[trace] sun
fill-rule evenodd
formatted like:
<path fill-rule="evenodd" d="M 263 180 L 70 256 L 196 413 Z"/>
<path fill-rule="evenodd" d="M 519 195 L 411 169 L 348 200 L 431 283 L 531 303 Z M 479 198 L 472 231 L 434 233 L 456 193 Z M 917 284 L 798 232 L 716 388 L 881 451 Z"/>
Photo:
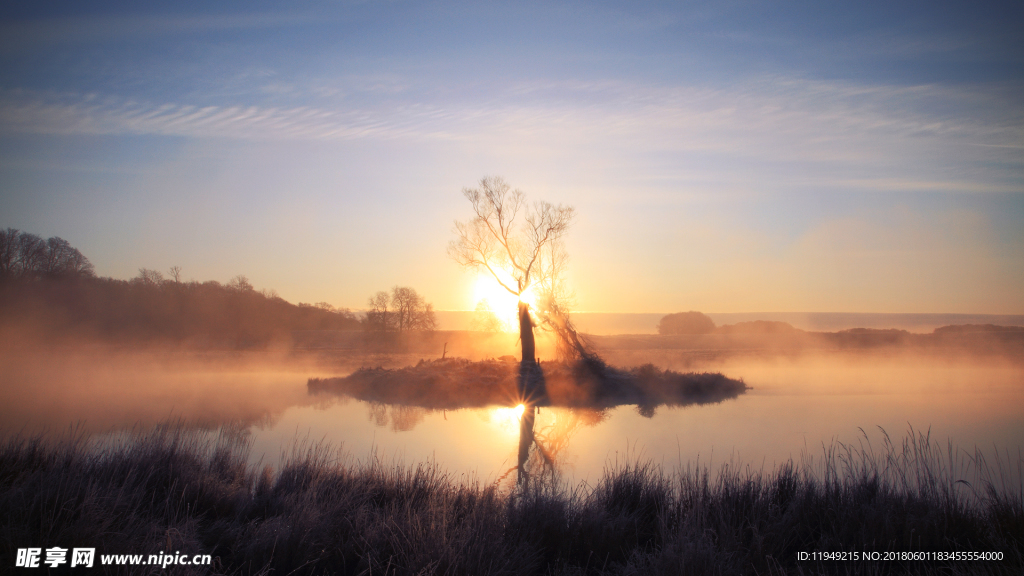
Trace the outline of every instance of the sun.
<path fill-rule="evenodd" d="M 491 275 L 482 273 L 477 275 L 474 286 L 474 298 L 477 303 L 484 298 L 490 303 L 491 309 L 501 314 L 504 308 L 515 310 L 520 300 L 536 308 L 537 298 L 532 285 L 518 297 L 507 290 Z M 516 281 L 509 276 L 502 279 L 507 286 L 515 287 Z"/>
<path fill-rule="evenodd" d="M 511 435 L 519 434 L 519 426 L 520 420 L 525 410 L 525 404 L 520 404 L 512 408 L 496 408 L 491 410 L 491 422 L 495 424 L 502 430 Z"/>
<path fill-rule="evenodd" d="M 532 309 L 536 310 L 537 306 L 537 295 L 534 289 L 534 285 L 531 285 L 520 295 L 518 300 L 526 303 L 530 305 Z"/>
<path fill-rule="evenodd" d="M 518 326 L 518 302 L 522 300 L 536 310 L 536 297 L 532 288 L 528 288 L 519 298 L 501 286 L 495 278 L 489 274 L 479 274 L 475 281 L 473 293 L 474 301 L 478 303 L 482 300 L 486 300 L 489 307 L 507 327 Z M 515 287 L 515 281 L 508 277 L 506 284 Z"/>
<path fill-rule="evenodd" d="M 511 293 L 499 284 L 497 280 L 492 276 L 488 274 L 478 274 L 474 286 L 474 294 L 476 302 L 485 298 L 491 305 L 493 310 L 507 305 L 514 307 L 516 300 L 516 296 Z M 507 283 L 514 286 L 514 282 Z"/>

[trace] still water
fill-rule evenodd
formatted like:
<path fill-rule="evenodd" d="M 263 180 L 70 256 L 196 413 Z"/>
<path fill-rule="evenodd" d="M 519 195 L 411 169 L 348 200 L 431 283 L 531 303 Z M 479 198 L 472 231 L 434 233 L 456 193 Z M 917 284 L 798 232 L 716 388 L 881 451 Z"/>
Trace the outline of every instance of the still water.
<path fill-rule="evenodd" d="M 679 407 L 659 407 L 651 417 L 642 416 L 636 406 L 621 406 L 601 411 L 560 408 L 540 408 L 534 427 L 537 443 L 556 469 L 572 483 L 596 480 L 605 468 L 621 461 L 652 460 L 668 468 L 698 461 L 716 467 L 727 462 L 769 469 L 786 460 L 819 455 L 834 442 L 881 441 L 882 428 L 898 441 L 912 427 L 945 446 L 947 440 L 964 449 L 1008 450 L 1015 455 L 1024 444 L 1024 372 L 1021 366 L 911 359 L 841 358 L 739 361 L 717 367 L 729 376 L 743 378 L 751 389 L 738 397 L 720 403 Z M 253 426 L 254 447 L 272 466 L 297 438 L 310 442 L 344 443 L 344 450 L 356 459 L 374 457 L 403 463 L 434 462 L 452 472 L 469 474 L 483 481 L 498 480 L 516 466 L 520 437 L 520 415 L 510 407 L 437 411 L 413 407 L 377 404 L 341 397 L 318 405 L 290 407 L 271 425 Z"/>
<path fill-rule="evenodd" d="M 604 410 L 541 408 L 534 418 L 533 468 L 557 469 L 571 483 L 592 482 L 617 461 L 651 460 L 669 469 L 698 461 L 714 469 L 727 462 L 767 469 L 787 460 L 819 455 L 834 442 L 880 441 L 882 428 L 898 441 L 912 427 L 944 445 L 949 441 L 960 448 L 1008 451 L 1016 462 L 1024 437 L 1024 364 L 996 359 L 844 355 L 838 354 L 789 358 L 732 358 L 703 367 L 744 381 L 751 389 L 735 398 L 711 404 L 655 408 L 653 415 L 628 404 Z M 410 464 L 431 462 L 453 474 L 488 482 L 514 477 L 522 431 L 520 414 L 511 406 L 449 410 L 371 403 L 342 396 L 311 395 L 307 391 L 307 377 L 345 374 L 343 370 L 311 365 L 261 363 L 245 358 L 212 362 L 124 355 L 97 360 L 92 353 L 71 353 L 48 359 L 3 357 L 0 373 L 0 425 L 4 433 L 60 432 L 73 425 L 88 434 L 147 427 L 174 418 L 209 430 L 229 423 L 251 434 L 253 463 L 275 467 L 296 447 L 322 443 L 342 449 L 348 458 Z"/>

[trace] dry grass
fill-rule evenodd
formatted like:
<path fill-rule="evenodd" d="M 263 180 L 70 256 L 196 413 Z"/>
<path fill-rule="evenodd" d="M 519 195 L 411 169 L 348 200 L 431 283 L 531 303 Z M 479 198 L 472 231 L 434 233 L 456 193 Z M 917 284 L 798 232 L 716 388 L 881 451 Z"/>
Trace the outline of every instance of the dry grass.
<path fill-rule="evenodd" d="M 697 463 L 671 473 L 644 461 L 613 467 L 595 486 L 567 489 L 554 480 L 508 491 L 458 479 L 433 465 L 398 467 L 375 460 L 356 465 L 325 445 L 298 445 L 278 473 L 249 466 L 245 439 L 227 432 L 212 436 L 173 425 L 95 446 L 79 436 L 51 443 L 38 439 L 10 438 L 0 448 L 0 554 L 9 568 L 19 547 L 97 547 L 97 554 L 180 552 L 213 554 L 213 567 L 178 568 L 176 573 L 273 574 L 903 574 L 1021 573 L 1024 535 L 1020 457 L 989 462 L 980 455 L 939 448 L 927 436 L 912 432 L 900 443 L 827 446 L 821 457 L 762 471 L 724 467 L 715 474 Z M 996 551 L 1004 553 L 1002 562 L 799 562 L 798 551 Z"/>

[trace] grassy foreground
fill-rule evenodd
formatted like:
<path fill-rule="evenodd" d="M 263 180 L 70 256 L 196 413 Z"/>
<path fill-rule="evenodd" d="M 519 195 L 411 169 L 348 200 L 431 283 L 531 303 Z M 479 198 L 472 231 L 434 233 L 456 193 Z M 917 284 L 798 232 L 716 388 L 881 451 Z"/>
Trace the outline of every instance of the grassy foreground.
<path fill-rule="evenodd" d="M 644 462 L 611 469 L 595 486 L 567 490 L 537 482 L 526 491 L 465 482 L 433 466 L 398 467 L 376 461 L 352 464 L 324 446 L 299 447 L 277 474 L 247 466 L 248 443 L 224 432 L 217 438 L 171 426 L 129 436 L 98 451 L 81 438 L 55 442 L 15 438 L 0 444 L 0 572 L 13 571 L 17 547 L 95 547 L 98 554 L 212 554 L 211 567 L 134 569 L 131 573 L 319 574 L 969 574 L 1020 574 L 1023 568 L 1024 514 L 1019 480 L 1004 481 L 1020 471 L 1020 462 L 988 464 L 983 458 L 936 447 L 927 436 L 911 432 L 900 445 L 886 440 L 882 447 L 833 445 L 815 462 L 789 463 L 770 472 L 724 467 L 715 475 L 698 463 L 670 473 Z M 799 561 L 798 552 L 1002 552 L 1003 561 Z"/>

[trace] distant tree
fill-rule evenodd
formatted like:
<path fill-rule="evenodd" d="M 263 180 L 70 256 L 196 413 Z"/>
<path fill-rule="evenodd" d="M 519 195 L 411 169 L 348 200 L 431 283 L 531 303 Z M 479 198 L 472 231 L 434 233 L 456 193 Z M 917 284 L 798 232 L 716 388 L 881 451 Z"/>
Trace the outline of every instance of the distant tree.
<path fill-rule="evenodd" d="M 433 311 L 432 304 L 426 303 L 423 298 L 413 288 L 396 286 L 392 289 L 391 298 L 392 307 L 395 314 L 397 328 L 399 332 L 408 331 L 431 331 L 436 329 L 436 317 Z"/>
<path fill-rule="evenodd" d="M 15 267 L 17 275 L 24 277 L 34 276 L 38 276 L 42 268 L 43 254 L 45 250 L 45 242 L 37 235 L 22 232 L 17 241 L 18 245 L 18 254 L 16 261 Z"/>
<path fill-rule="evenodd" d="M 741 322 L 734 324 L 721 326 L 716 329 L 716 332 L 724 334 L 794 334 L 802 331 L 785 322 L 773 321 L 756 320 L 754 321 Z"/>
<path fill-rule="evenodd" d="M 369 309 L 367 313 L 367 324 L 369 329 L 376 331 L 394 331 L 398 332 L 415 331 L 432 331 L 436 329 L 437 323 L 432 304 L 428 303 L 412 288 L 395 286 L 390 293 L 383 291 L 379 292 L 369 299 Z"/>
<path fill-rule="evenodd" d="M 137 283 L 149 286 L 160 286 L 164 281 L 164 277 L 159 271 L 145 268 L 140 268 L 137 276 L 133 280 Z"/>
<path fill-rule="evenodd" d="M 714 332 L 716 327 L 713 321 L 707 316 L 700 312 L 693 311 L 665 315 L 660 321 L 658 327 L 659 334 L 705 334 Z"/>
<path fill-rule="evenodd" d="M 406 287 L 397 287 L 392 288 L 391 301 L 395 317 L 395 326 L 399 332 L 408 330 L 412 322 L 414 312 L 422 303 L 422 299 L 413 289 Z"/>
<path fill-rule="evenodd" d="M 366 319 L 367 328 L 372 331 L 383 332 L 392 331 L 394 322 L 393 315 L 390 311 L 390 295 L 385 291 L 380 291 L 369 298 Z"/>
<path fill-rule="evenodd" d="M 0 278 L 17 278 L 65 277 L 94 276 L 93 266 L 84 255 L 62 238 L 54 237 L 44 240 L 38 236 L 11 228 L 0 231 Z"/>
<path fill-rule="evenodd" d="M 18 241 L 20 233 L 17 229 L 11 228 L 0 230 L 0 278 L 11 277 L 15 275 L 15 268 L 19 254 L 19 246 Z"/>
<path fill-rule="evenodd" d="M 176 265 L 169 268 L 169 275 L 175 284 L 181 283 L 180 282 L 181 267 Z"/>
<path fill-rule="evenodd" d="M 67 241 L 58 237 L 52 237 L 46 240 L 45 247 L 41 254 L 41 272 L 46 275 L 55 276 L 66 276 L 77 275 L 93 268 L 86 258 Z"/>
<path fill-rule="evenodd" d="M 227 287 L 242 292 L 254 291 L 254 288 L 245 275 L 237 275 L 228 282 Z"/>

